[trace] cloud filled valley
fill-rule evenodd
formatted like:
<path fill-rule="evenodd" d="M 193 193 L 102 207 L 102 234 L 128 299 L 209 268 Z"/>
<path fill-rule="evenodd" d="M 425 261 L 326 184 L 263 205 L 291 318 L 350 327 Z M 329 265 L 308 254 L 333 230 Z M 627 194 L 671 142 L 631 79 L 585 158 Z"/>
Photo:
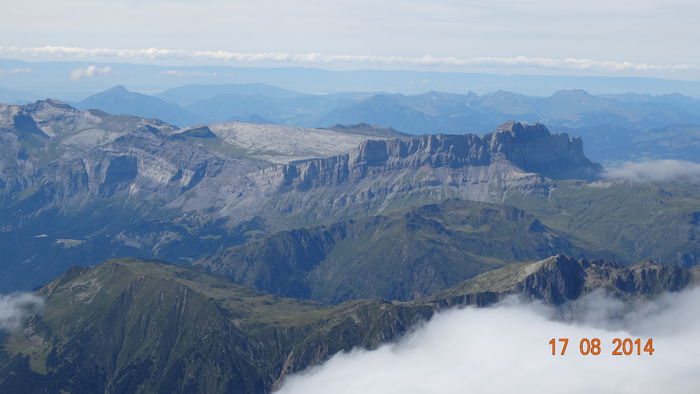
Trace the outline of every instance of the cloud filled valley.
<path fill-rule="evenodd" d="M 325 363 L 288 378 L 277 394 L 313 393 L 492 393 L 513 392 L 530 393 L 553 392 L 582 393 L 689 393 L 699 386 L 700 346 L 696 339 L 700 321 L 697 305 L 700 300 L 700 288 L 669 295 L 630 309 L 620 302 L 594 293 L 558 310 L 536 303 L 522 303 L 512 298 L 492 308 L 476 309 L 471 307 L 443 312 L 396 343 L 382 346 L 373 351 L 359 350 L 337 354 Z M 653 338 L 654 354 L 612 356 L 612 338 L 642 338 L 642 347 L 648 338 Z M 580 354 L 579 343 L 580 338 L 600 338 L 602 353 L 597 356 Z M 565 356 L 552 356 L 549 341 L 553 338 L 570 338 Z"/>
<path fill-rule="evenodd" d="M 654 160 L 642 162 L 628 162 L 618 167 L 608 168 L 604 174 L 606 178 L 617 180 L 624 180 L 641 183 L 653 182 L 683 181 L 696 183 L 700 181 L 700 164 L 687 161 L 666 159 L 668 160 Z"/>

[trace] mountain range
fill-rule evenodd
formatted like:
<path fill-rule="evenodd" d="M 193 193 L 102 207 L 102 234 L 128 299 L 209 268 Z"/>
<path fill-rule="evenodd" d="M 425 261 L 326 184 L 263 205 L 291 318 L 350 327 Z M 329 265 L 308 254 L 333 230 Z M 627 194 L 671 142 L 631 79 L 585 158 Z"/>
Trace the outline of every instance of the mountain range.
<path fill-rule="evenodd" d="M 462 133 L 487 133 L 500 124 L 512 119 L 531 123 L 540 122 L 569 133 L 584 137 L 587 152 L 593 160 L 611 162 L 662 157 L 695 161 L 698 155 L 700 128 L 700 100 L 676 94 L 654 96 L 641 94 L 611 94 L 594 96 L 582 90 L 561 90 L 548 97 L 529 96 L 503 91 L 481 95 L 432 92 L 416 95 L 377 93 L 338 93 L 323 95 L 300 93 L 263 84 L 193 85 L 167 90 L 153 97 L 130 92 L 120 86 L 90 97 L 77 104 L 78 108 L 93 108 L 116 114 L 127 114 L 160 119 L 179 126 L 232 121 L 312 127 L 327 127 L 331 125 L 364 123 L 394 129 L 411 134 Z"/>
<path fill-rule="evenodd" d="M 0 59 L 0 69 L 23 71 L 19 73 L 0 73 L 0 86 L 20 93 L 35 100 L 49 97 L 70 101 L 75 101 L 117 85 L 138 86 L 141 92 L 151 94 L 186 85 L 237 84 L 264 83 L 290 90 L 324 94 L 348 91 L 377 91 L 408 94 L 419 94 L 430 90 L 454 93 L 473 91 L 479 94 L 501 90 L 507 90 L 529 95 L 547 96 L 558 90 L 582 89 L 599 94 L 617 94 L 636 91 L 655 95 L 676 92 L 696 98 L 700 97 L 700 85 L 698 81 L 661 78 L 581 76 L 563 75 L 532 75 L 513 73 L 493 73 L 493 69 L 483 73 L 467 72 L 381 70 L 336 70 L 301 67 L 267 67 L 189 66 L 146 64 L 75 61 L 30 62 L 13 59 Z M 91 78 L 69 79 L 76 69 L 85 69 L 91 66 L 108 72 Z"/>
<path fill-rule="evenodd" d="M 54 99 L 23 105 L 0 104 L 0 277 L 0 292 L 27 291 L 30 302 L 17 308 L 27 315 L 12 329 L 0 328 L 0 392 L 269 392 L 282 384 L 286 376 L 322 362 L 337 352 L 360 347 L 373 348 L 399 337 L 446 308 L 470 306 L 486 307 L 513 295 L 567 309 L 593 292 L 602 292 L 629 305 L 696 285 L 700 277 L 700 184 L 686 179 L 646 182 L 610 178 L 604 168 L 584 155 L 584 139 L 550 131 L 544 124 L 507 121 L 485 134 L 405 134 L 392 128 L 360 124 L 315 128 L 230 121 L 179 127 L 156 118 L 78 109 Z M 153 101 L 120 88 L 112 92 L 146 104 Z M 271 90 L 280 99 L 295 98 L 292 92 Z M 628 94 L 618 100 L 638 100 Z M 221 88 L 229 95 L 236 87 Z"/>
<path fill-rule="evenodd" d="M 584 157 L 581 139 L 552 133 L 543 126 L 509 122 L 487 135 L 429 135 L 411 138 L 390 136 L 385 129 L 363 128 L 360 134 L 351 128 L 321 129 L 238 123 L 224 123 L 181 129 L 160 121 L 107 113 L 96 110 L 81 111 L 51 99 L 24 106 L 0 105 L 2 151 L 0 173 L 0 212 L 4 219 L 0 239 L 6 257 L 1 267 L 0 289 L 4 291 L 28 289 L 49 281 L 79 260 L 92 265 L 109 258 L 134 256 L 186 263 L 280 232 L 294 230 L 325 234 L 319 226 L 354 226 L 348 221 L 386 215 L 393 211 L 438 203 L 450 198 L 510 205 L 523 210 L 576 248 L 561 250 L 579 257 L 616 257 L 629 264 L 649 257 L 670 264 L 694 264 L 700 254 L 696 233 L 697 184 L 633 184 L 602 179 L 601 167 Z M 440 278 L 449 275 L 438 272 L 418 290 L 408 287 L 393 294 L 406 298 L 454 283 Z M 475 262 L 488 260 L 494 267 L 522 257 L 540 258 L 555 250 L 543 248 L 548 252 L 504 255 L 494 261 L 487 255 L 477 255 Z M 422 231 L 435 238 L 434 219 L 425 211 L 420 211 Z M 468 241 L 460 231 L 439 235 L 444 245 Z M 469 268 L 453 282 L 484 271 L 486 266 Z M 326 301 L 347 299 L 330 293 L 320 297 Z M 366 296 L 382 296 L 381 290 L 363 291 Z M 664 239 L 669 230 L 679 235 L 671 242 Z M 255 276 L 247 276 L 241 281 L 256 282 Z M 396 242 L 395 251 L 405 247 L 406 243 Z M 527 247 L 537 249 L 541 240 Z M 647 217 L 634 212 L 650 212 Z"/>

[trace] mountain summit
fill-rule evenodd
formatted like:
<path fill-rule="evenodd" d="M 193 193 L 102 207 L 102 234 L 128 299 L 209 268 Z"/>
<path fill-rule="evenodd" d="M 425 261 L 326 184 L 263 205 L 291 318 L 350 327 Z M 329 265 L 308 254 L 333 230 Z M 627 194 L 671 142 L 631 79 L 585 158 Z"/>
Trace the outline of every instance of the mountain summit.
<path fill-rule="evenodd" d="M 559 134 L 552 134 L 544 125 L 537 123 L 533 125 L 523 124 L 519 122 L 510 121 L 498 127 L 496 133 L 489 134 L 484 137 L 489 140 L 496 153 L 501 153 L 505 159 L 527 171 L 540 173 L 554 179 L 567 178 L 593 179 L 597 177 L 602 169 L 600 165 L 593 163 L 584 156 L 583 143 L 580 137 L 570 138 L 567 133 Z"/>
<path fill-rule="evenodd" d="M 185 109 L 177 105 L 164 101 L 159 98 L 129 91 L 123 85 L 118 85 L 109 89 L 89 97 L 79 103 L 78 107 L 82 109 L 98 109 L 113 114 L 130 114 L 142 117 L 159 119 L 172 124 L 180 126 L 187 126 L 201 123 L 201 121 L 197 116 Z"/>

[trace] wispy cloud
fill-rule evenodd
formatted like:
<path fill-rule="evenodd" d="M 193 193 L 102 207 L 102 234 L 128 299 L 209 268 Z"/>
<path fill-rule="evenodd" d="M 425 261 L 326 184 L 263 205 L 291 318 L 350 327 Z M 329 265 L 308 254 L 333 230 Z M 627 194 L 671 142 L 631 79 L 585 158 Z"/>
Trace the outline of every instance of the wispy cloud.
<path fill-rule="evenodd" d="M 625 163 L 619 167 L 610 168 L 606 170 L 605 177 L 609 179 L 614 179 L 625 180 L 635 182 L 653 182 L 676 181 L 700 182 L 700 164 L 686 161 L 674 160 L 653 160 L 655 161 L 637 162 L 631 162 Z"/>
<path fill-rule="evenodd" d="M 16 68 L 14 69 L 0 69 L 0 74 L 18 74 L 31 73 L 32 70 L 28 68 Z"/>
<path fill-rule="evenodd" d="M 112 69 L 109 67 L 98 67 L 94 65 L 89 66 L 84 68 L 79 68 L 73 69 L 70 73 L 70 79 L 76 81 L 85 78 L 89 78 L 94 77 L 100 75 L 106 75 L 112 73 Z"/>
<path fill-rule="evenodd" d="M 0 329 L 8 331 L 12 331 L 17 329 L 25 318 L 36 312 L 43 304 L 42 299 L 31 293 L 13 293 L 15 294 L 0 295 Z"/>
<path fill-rule="evenodd" d="M 210 73 L 198 71 L 194 71 L 174 70 L 166 70 L 161 73 L 161 74 L 171 76 L 214 76 L 217 74 L 215 73 Z"/>
<path fill-rule="evenodd" d="M 358 55 L 332 55 L 316 53 L 240 52 L 201 50 L 167 49 L 163 48 L 125 49 L 107 48 L 89 48 L 58 46 L 26 47 L 9 46 L 11 47 L 0 47 L 0 54 L 8 55 L 69 57 L 84 58 L 97 58 L 154 59 L 177 58 L 232 62 L 260 62 L 264 61 L 315 64 L 341 63 L 429 66 L 473 67 L 531 67 L 553 69 L 619 72 L 626 71 L 644 72 L 649 71 L 687 71 L 700 69 L 697 64 L 653 64 L 608 60 L 599 60 L 580 58 L 559 58 L 519 56 L 513 57 L 475 57 L 471 58 L 422 56 L 418 57 Z"/>
<path fill-rule="evenodd" d="M 538 304 L 511 303 L 484 309 L 469 308 L 441 313 L 424 326 L 395 344 L 385 345 L 374 351 L 359 350 L 338 354 L 322 365 L 288 378 L 277 394 L 362 393 L 366 394 L 393 393 L 561 393 L 686 393 L 695 392 L 700 385 L 700 342 L 696 339 L 700 325 L 700 314 L 697 306 L 700 301 L 700 288 L 680 294 L 670 295 L 632 311 L 623 308 L 618 301 L 599 296 L 584 300 L 585 305 L 572 305 L 568 322 L 553 318 L 558 313 Z M 611 355 L 614 348 L 612 340 L 616 338 L 642 338 L 642 348 L 650 337 L 656 350 L 651 356 L 646 353 L 618 356 Z M 580 355 L 579 345 L 582 338 L 600 338 L 602 351 L 600 355 Z M 570 338 L 565 356 L 551 356 L 550 338 Z"/>

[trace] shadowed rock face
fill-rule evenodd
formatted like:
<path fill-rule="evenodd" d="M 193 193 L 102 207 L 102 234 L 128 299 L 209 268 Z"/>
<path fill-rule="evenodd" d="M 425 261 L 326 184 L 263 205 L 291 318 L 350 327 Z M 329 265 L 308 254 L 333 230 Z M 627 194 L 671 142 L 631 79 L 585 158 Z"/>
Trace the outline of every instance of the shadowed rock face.
<path fill-rule="evenodd" d="M 561 254 L 537 262 L 515 263 L 503 268 L 487 272 L 470 280 L 461 283 L 432 297 L 433 300 L 449 300 L 448 304 L 460 303 L 465 294 L 495 293 L 500 298 L 506 295 L 518 295 L 528 299 L 540 300 L 553 305 L 561 305 L 597 290 L 602 290 L 608 294 L 624 301 L 632 301 L 654 296 L 666 292 L 675 292 L 696 284 L 700 281 L 700 268 L 686 269 L 677 266 L 661 265 L 649 261 L 626 267 L 617 263 L 601 260 L 574 259 Z"/>
<path fill-rule="evenodd" d="M 34 134 L 38 135 L 44 138 L 48 138 L 48 136 L 38 128 L 31 116 L 25 113 L 19 113 L 14 116 L 13 123 L 14 128 L 19 131 L 20 138 L 28 138 L 29 135 Z"/>
<path fill-rule="evenodd" d="M 546 127 L 538 123 L 534 125 L 524 125 L 518 122 L 508 122 L 498 128 L 497 132 L 486 136 L 492 149 L 497 154 L 502 154 L 504 158 L 525 171 L 540 173 L 553 179 L 568 178 L 593 179 L 597 178 L 602 167 L 586 158 L 583 151 L 583 143 L 580 137 L 571 138 L 566 134 L 551 134 Z"/>
<path fill-rule="evenodd" d="M 545 266 L 526 277 L 524 281 L 516 285 L 516 292 L 531 298 L 539 299 L 551 304 L 559 305 L 569 300 L 576 300 L 584 291 L 586 272 L 580 263 L 561 255 L 559 255 L 547 262 Z"/>

